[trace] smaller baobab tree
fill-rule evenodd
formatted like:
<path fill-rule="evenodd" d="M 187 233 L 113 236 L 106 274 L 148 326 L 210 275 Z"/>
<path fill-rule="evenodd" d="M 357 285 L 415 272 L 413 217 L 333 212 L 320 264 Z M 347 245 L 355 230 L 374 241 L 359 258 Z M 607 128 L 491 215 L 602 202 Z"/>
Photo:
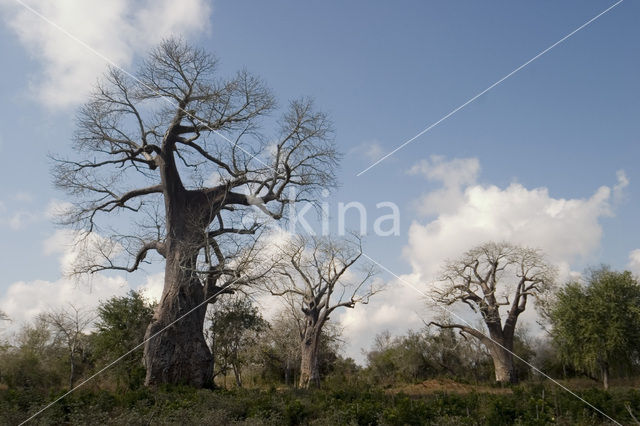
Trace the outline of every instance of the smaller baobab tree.
<path fill-rule="evenodd" d="M 311 384 L 318 385 L 320 380 L 318 357 L 322 332 L 332 313 L 338 308 L 354 308 L 357 303 L 366 304 L 380 289 L 371 282 L 375 274 L 373 266 L 360 268 L 357 274 L 349 270 L 362 256 L 361 238 L 355 236 L 339 240 L 326 237 L 296 236 L 279 247 L 280 254 L 271 279 L 266 283 L 272 295 L 283 296 L 297 322 L 300 340 L 301 360 L 299 386 L 307 389 Z"/>
<path fill-rule="evenodd" d="M 494 364 L 496 382 L 517 382 L 513 356 L 515 331 L 518 318 L 525 310 L 530 298 L 538 298 L 551 290 L 555 282 L 556 271 L 554 267 L 547 263 L 541 251 L 505 243 L 490 242 L 478 246 L 468 251 L 459 259 L 447 262 L 442 271 L 441 284 L 432 291 L 432 298 L 436 304 L 450 306 L 464 303 L 475 313 L 480 314 L 487 330 L 480 330 L 468 324 L 430 322 L 438 327 L 458 329 L 464 335 L 470 335 L 477 339 L 487 348 Z"/>

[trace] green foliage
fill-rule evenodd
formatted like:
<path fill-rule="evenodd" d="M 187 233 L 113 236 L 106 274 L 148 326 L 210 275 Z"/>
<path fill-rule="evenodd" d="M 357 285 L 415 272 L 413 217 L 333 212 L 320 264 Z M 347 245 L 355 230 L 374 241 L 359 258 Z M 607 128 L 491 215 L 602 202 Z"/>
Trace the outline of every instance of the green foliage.
<path fill-rule="evenodd" d="M 97 331 L 92 335 L 93 349 L 96 360 L 101 365 L 115 360 L 143 341 L 147 327 L 153 315 L 153 307 L 146 302 L 140 293 L 131 290 L 128 295 L 121 297 L 114 297 L 100 304 L 98 308 L 98 320 L 96 324 Z M 141 385 L 144 379 L 145 371 L 141 361 L 140 351 L 134 351 L 111 368 L 107 373 L 115 378 L 117 387 L 123 384 L 128 388 L 133 389 Z"/>
<path fill-rule="evenodd" d="M 201 390 L 184 387 L 164 387 L 152 391 L 148 390 L 117 392 L 82 390 L 73 393 L 36 418 L 32 424 L 142 425 L 150 424 L 169 425 L 194 424 L 210 425 L 225 424 L 248 425 L 465 425 L 532 425 L 563 424 L 600 425 L 611 424 L 605 417 L 591 409 L 575 397 L 551 384 L 513 387 L 513 393 L 499 395 L 486 393 L 455 394 L 439 393 L 418 396 L 390 393 L 362 384 L 332 389 L 267 391 L 242 389 L 226 390 Z M 634 413 L 640 412 L 640 392 L 636 390 L 618 390 L 611 392 L 592 389 L 578 394 L 621 423 L 630 423 L 631 419 L 626 409 L 627 404 Z M 0 424 L 18 424 L 58 395 L 51 395 L 0 390 Z"/>
<path fill-rule="evenodd" d="M 30 389 L 46 389 L 57 388 L 64 381 L 67 374 L 67 366 L 65 360 L 65 349 L 56 338 L 45 322 L 41 318 L 36 320 L 31 324 L 27 324 L 20 330 L 12 343 L 0 350 L 0 382 L 12 388 L 21 390 Z"/>
<path fill-rule="evenodd" d="M 439 329 L 434 333 L 427 328 L 419 332 L 410 332 L 405 336 L 392 338 L 388 332 L 383 333 L 377 336 L 373 347 L 367 354 L 368 367 L 364 372 L 370 382 L 385 386 L 389 386 L 400 383 L 411 383 L 437 377 L 450 377 L 460 380 L 477 382 L 489 379 L 492 374 L 491 361 L 484 349 L 474 340 L 464 338 L 451 329 Z"/>
<path fill-rule="evenodd" d="M 214 309 L 209 316 L 209 331 L 208 336 L 214 358 L 214 375 L 225 374 L 230 368 L 234 373 L 237 386 L 242 387 L 241 370 L 245 365 L 255 360 L 255 354 L 252 349 L 258 344 L 263 333 L 269 328 L 269 324 L 261 315 L 258 308 L 254 306 L 249 298 L 231 297 L 219 301 L 214 304 Z"/>
<path fill-rule="evenodd" d="M 640 285 L 630 272 L 616 272 L 604 267 L 591 272 L 586 284 L 571 282 L 558 292 L 556 301 L 550 311 L 550 319 L 553 329 L 553 338 L 562 359 L 571 365 L 592 375 L 605 374 L 609 371 L 620 373 L 634 366 L 640 353 Z"/>

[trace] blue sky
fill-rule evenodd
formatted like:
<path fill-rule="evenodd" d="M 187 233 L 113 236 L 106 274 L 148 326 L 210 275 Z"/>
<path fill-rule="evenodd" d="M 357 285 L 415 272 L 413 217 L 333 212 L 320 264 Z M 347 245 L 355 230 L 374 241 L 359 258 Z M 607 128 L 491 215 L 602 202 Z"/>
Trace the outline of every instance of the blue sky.
<path fill-rule="evenodd" d="M 165 3 L 119 1 L 113 3 L 117 19 L 111 22 L 86 8 L 47 5 L 37 0 L 28 3 L 130 71 L 147 47 L 139 38 L 157 39 L 176 32 L 219 55 L 222 73 L 229 74 L 243 67 L 261 76 L 275 92 L 281 104 L 300 95 L 312 96 L 319 108 L 329 113 L 335 123 L 337 144 L 345 155 L 339 175 L 341 186 L 331 197 L 333 213 L 337 202 L 363 201 L 373 223 L 376 202 L 393 201 L 401 208 L 401 232 L 398 237 L 368 237 L 366 252 L 395 272 L 425 286 L 444 253 L 452 256 L 483 238 L 512 238 L 523 243 L 527 236 L 567 270 L 580 271 L 588 264 L 610 263 L 615 268 L 638 267 L 629 257 L 640 245 L 639 211 L 640 172 L 636 166 L 640 153 L 640 25 L 640 3 L 627 0 L 411 144 L 358 178 L 355 174 L 614 3 L 609 1 L 377 2 L 266 2 L 190 0 L 179 11 Z M 46 41 L 57 31 L 10 0 L 1 1 L 0 49 L 4 58 L 0 81 L 0 154 L 3 160 L 0 194 L 0 255 L 3 272 L 0 282 L 0 308 L 6 310 L 22 298 L 6 296 L 19 281 L 31 297 L 48 297 L 37 289 L 55 293 L 62 284 L 60 265 L 66 250 L 58 245 L 60 234 L 45 213 L 53 200 L 65 200 L 65 195 L 52 189 L 47 152 L 67 153 L 78 101 L 104 65 L 91 52 L 60 35 L 60 47 Z M 419 324 L 415 318 L 404 322 L 400 314 L 414 294 L 395 292 L 393 285 L 378 304 L 340 318 L 344 324 L 362 328 L 363 317 L 384 311 L 365 331 L 367 336 L 386 328 L 399 330 Z M 162 17 L 162 25 L 153 26 L 137 38 L 118 27 L 139 10 Z M 453 159 L 469 159 L 471 178 L 459 182 Z M 70 80 L 55 69 L 61 64 L 82 69 L 84 62 L 94 64 Z M 134 288 L 148 278 L 138 274 L 126 278 Z M 488 202 L 486 208 L 474 204 L 473 194 Z M 607 198 L 597 192 L 604 185 L 610 189 Z M 522 223 L 540 224 L 536 233 Z M 355 354 L 364 340 L 348 349 Z M 557 212 L 539 217 L 540 210 Z"/>

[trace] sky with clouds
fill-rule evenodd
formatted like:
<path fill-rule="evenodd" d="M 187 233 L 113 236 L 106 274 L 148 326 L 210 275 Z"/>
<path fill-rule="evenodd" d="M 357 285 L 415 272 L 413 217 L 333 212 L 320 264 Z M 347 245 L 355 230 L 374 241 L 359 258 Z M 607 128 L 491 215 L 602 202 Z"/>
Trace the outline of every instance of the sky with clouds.
<path fill-rule="evenodd" d="M 366 238 L 365 253 L 396 275 L 382 272 L 388 288 L 368 305 L 336 315 L 344 328 L 347 353 L 362 361 L 361 349 L 369 347 L 375 334 L 386 329 L 399 333 L 422 326 L 422 320 L 441 313 L 426 305 L 420 293 L 405 283 L 427 292 L 443 262 L 486 240 L 504 240 L 541 248 L 566 278 L 590 265 L 606 264 L 640 273 L 640 183 L 640 172 L 636 166 L 640 153 L 640 97 L 639 4 L 627 0 L 360 177 L 360 171 L 613 4 L 605 1 L 533 2 L 406 2 L 402 4 L 328 1 L 311 4 L 289 1 L 259 2 L 138 0 L 90 1 L 0 0 L 0 46 L 4 59 L 0 75 L 0 151 L 3 161 L 0 195 L 0 250 L 3 273 L 0 282 L 0 309 L 8 313 L 17 325 L 42 311 L 71 301 L 90 307 L 111 296 L 124 294 L 131 288 L 142 288 L 149 297 L 157 297 L 163 287 L 160 265 L 132 274 L 100 274 L 72 282 L 61 274 L 77 254 L 70 244 L 71 233 L 52 224 L 54 212 L 70 200 L 51 186 L 49 153 L 68 153 L 76 110 L 109 62 L 132 72 L 146 50 L 174 33 L 217 54 L 223 75 L 245 68 L 261 76 L 276 93 L 282 106 L 291 98 L 307 94 L 334 119 L 338 148 L 345 154 L 339 177 L 342 186 L 328 197 L 330 216 L 335 219 L 339 202 L 360 201 L 367 207 L 369 233 L 377 216 L 390 213 L 375 206 L 388 200 L 400 206 L 400 235 Z M 347 223 L 358 228 L 355 213 Z"/>

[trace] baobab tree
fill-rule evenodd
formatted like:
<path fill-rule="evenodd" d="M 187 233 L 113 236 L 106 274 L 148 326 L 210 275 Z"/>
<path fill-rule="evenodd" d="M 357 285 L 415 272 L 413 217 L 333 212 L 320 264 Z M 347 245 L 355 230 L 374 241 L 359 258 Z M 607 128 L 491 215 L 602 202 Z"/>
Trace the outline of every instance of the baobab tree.
<path fill-rule="evenodd" d="M 518 318 L 526 309 L 528 301 L 550 291 L 555 282 L 556 269 L 547 263 L 539 250 L 521 247 L 506 243 L 495 243 L 491 242 L 476 247 L 468 251 L 459 259 L 447 262 L 443 270 L 441 281 L 432 291 L 432 296 L 435 303 L 448 306 L 464 303 L 475 313 L 479 313 L 487 329 L 480 330 L 468 324 L 431 322 L 431 324 L 444 328 L 454 328 L 479 340 L 487 349 L 494 363 L 496 382 L 516 382 L 513 355 L 515 330 Z M 501 313 L 503 306 L 506 311 Z"/>
<path fill-rule="evenodd" d="M 200 387 L 211 381 L 212 356 L 202 333 L 206 307 L 227 286 L 238 282 L 243 273 L 235 259 L 255 237 L 266 221 L 286 217 L 288 204 L 315 198 L 320 190 L 334 185 L 334 171 L 339 157 L 334 146 L 332 126 L 326 115 L 315 110 L 310 99 L 292 100 L 273 126 L 265 127 L 261 122 L 275 110 L 274 96 L 261 80 L 244 70 L 227 79 L 218 75 L 215 56 L 180 40 L 168 39 L 152 51 L 134 76 L 111 67 L 78 114 L 77 130 L 73 143 L 77 159 L 55 158 L 54 171 L 55 183 L 74 197 L 74 207 L 66 212 L 62 221 L 79 229 L 79 241 L 87 245 L 76 273 L 112 270 L 132 272 L 154 259 L 164 262 L 164 287 L 161 299 L 146 333 L 144 360 L 147 370 L 145 384 L 181 383 Z"/>
<path fill-rule="evenodd" d="M 301 360 L 299 386 L 307 388 L 312 384 L 319 384 L 318 350 L 323 328 L 329 320 L 332 313 L 338 308 L 354 308 L 357 303 L 367 304 L 371 296 L 381 290 L 370 282 L 376 272 L 373 266 L 361 268 L 358 274 L 348 270 L 362 257 L 361 239 L 355 235 L 350 239 L 339 240 L 328 237 L 314 237 L 296 236 L 281 245 L 279 261 L 273 271 L 272 279 L 267 284 L 271 294 L 284 297 L 297 322 L 300 341 Z"/>

